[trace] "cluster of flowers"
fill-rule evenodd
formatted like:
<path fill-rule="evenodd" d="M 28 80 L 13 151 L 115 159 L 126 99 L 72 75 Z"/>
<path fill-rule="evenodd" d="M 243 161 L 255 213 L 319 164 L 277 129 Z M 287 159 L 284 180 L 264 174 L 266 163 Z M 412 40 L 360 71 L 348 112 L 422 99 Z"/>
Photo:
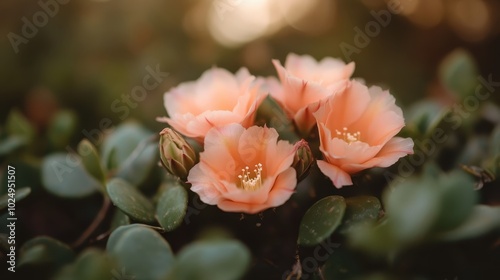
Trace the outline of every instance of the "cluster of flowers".
<path fill-rule="evenodd" d="M 257 110 L 268 94 L 277 101 L 294 124 L 298 133 L 306 138 L 317 125 L 322 158 L 316 161 L 321 172 L 330 178 L 337 188 L 352 184 L 351 175 L 365 169 L 373 167 L 387 167 L 393 164 L 401 157 L 413 153 L 413 141 L 409 138 L 394 137 L 404 126 L 403 114 L 390 93 L 378 87 L 368 87 L 362 82 L 350 79 L 355 67 L 354 63 L 346 64 L 339 60 L 327 57 L 319 62 L 307 55 L 288 54 L 284 67 L 276 60 L 272 60 L 280 79 L 251 76 L 246 68 L 242 68 L 235 74 L 216 67 L 208 70 L 196 81 L 183 83 L 164 94 L 164 102 L 169 117 L 157 118 L 161 122 L 165 122 L 178 132 L 203 144 L 204 151 L 197 156 L 181 137 L 176 137 L 174 131 L 168 128 L 161 132 L 162 162 L 168 170 L 186 180 L 204 203 L 218 206 L 223 211 L 255 213 L 284 204 L 294 192 L 300 176 L 295 168 L 305 148 L 309 149 L 305 140 L 293 144 L 283 140 L 278 140 L 279 134 L 274 128 L 255 126 L 254 121 Z"/>

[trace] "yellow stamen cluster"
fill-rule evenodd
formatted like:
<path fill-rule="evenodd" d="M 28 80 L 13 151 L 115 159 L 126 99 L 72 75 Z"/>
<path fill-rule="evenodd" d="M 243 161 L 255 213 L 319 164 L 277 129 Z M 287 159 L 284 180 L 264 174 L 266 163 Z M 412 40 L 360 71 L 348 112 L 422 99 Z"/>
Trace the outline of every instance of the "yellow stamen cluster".
<path fill-rule="evenodd" d="M 336 133 L 339 138 L 350 144 L 357 141 L 361 141 L 361 134 L 358 130 L 354 133 L 347 132 L 347 127 L 343 127 L 343 131 L 336 130 Z"/>
<path fill-rule="evenodd" d="M 251 175 L 250 169 L 247 165 L 245 168 L 241 169 L 242 173 L 241 175 L 238 175 L 239 180 L 240 178 L 240 183 L 241 187 L 245 190 L 256 190 L 260 188 L 262 184 L 262 176 L 263 164 L 259 163 L 255 165 L 255 169 L 253 171 L 255 175 L 254 177 L 249 176 Z"/>

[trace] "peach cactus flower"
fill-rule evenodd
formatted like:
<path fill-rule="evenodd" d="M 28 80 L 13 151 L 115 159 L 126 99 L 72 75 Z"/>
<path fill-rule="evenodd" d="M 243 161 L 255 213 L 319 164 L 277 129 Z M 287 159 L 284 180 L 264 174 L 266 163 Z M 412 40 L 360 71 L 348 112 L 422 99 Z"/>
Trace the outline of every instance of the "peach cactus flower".
<path fill-rule="evenodd" d="M 192 184 L 191 190 L 199 194 L 201 200 L 205 203 L 218 206 L 221 210 L 229 212 L 244 212 L 253 214 L 269 208 L 276 207 L 286 202 L 294 192 L 297 183 L 296 172 L 292 165 L 295 153 L 297 148 L 288 142 L 282 140 L 278 141 L 278 132 L 272 128 L 253 126 L 247 129 L 239 124 L 231 124 L 226 126 L 213 128 L 206 135 L 204 145 L 204 151 L 200 153 L 200 162 L 191 169 L 188 176 L 188 182 Z"/>
<path fill-rule="evenodd" d="M 280 103 L 291 119 L 293 119 L 300 133 L 304 136 L 308 134 L 315 124 L 315 120 L 311 113 L 317 109 L 316 102 L 331 95 L 340 84 L 338 83 L 350 78 L 354 71 L 355 67 L 354 61 L 346 65 L 346 64 L 340 60 L 329 57 L 325 57 L 319 62 L 309 55 L 298 55 L 291 53 L 287 56 L 284 68 L 277 59 L 272 61 L 278 73 L 281 85 L 274 81 L 267 81 L 271 90 L 271 96 Z"/>
<path fill-rule="evenodd" d="M 239 123 L 246 127 L 253 125 L 255 114 L 258 107 L 265 97 L 261 89 L 260 81 L 256 81 L 254 76 L 251 76 L 246 68 L 242 68 L 234 75 L 226 70 L 215 67 L 204 72 L 198 80 L 184 83 L 172 89 L 164 95 L 164 103 L 169 117 L 165 117 L 157 118 L 158 121 L 167 123 L 183 135 L 190 137 L 202 142 L 204 137 L 211 128 L 215 126 L 221 126 L 232 123 Z"/>
<path fill-rule="evenodd" d="M 409 154 L 413 154 L 413 142 L 411 138 L 394 137 L 405 125 L 402 111 L 395 103 L 395 99 L 389 92 L 377 87 L 367 87 L 359 81 L 351 81 L 344 84 L 344 88 L 328 98 L 319 102 L 319 109 L 313 114 L 317 121 L 320 138 L 320 149 L 325 160 L 317 160 L 318 166 L 323 173 L 330 178 L 337 188 L 347 185 L 352 185 L 351 174 L 373 167 L 387 167 L 393 164 L 400 158 Z"/>

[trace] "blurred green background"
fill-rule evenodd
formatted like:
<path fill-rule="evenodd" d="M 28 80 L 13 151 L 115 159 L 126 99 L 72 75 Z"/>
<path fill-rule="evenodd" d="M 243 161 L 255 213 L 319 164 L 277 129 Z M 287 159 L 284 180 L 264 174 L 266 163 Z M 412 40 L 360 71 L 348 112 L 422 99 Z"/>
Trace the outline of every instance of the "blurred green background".
<path fill-rule="evenodd" d="M 205 70 L 215 65 L 234 71 L 244 65 L 255 75 L 275 75 L 270 59 L 277 58 L 283 62 L 288 53 L 309 54 L 319 59 L 328 56 L 356 62 L 355 77 L 361 77 L 371 84 L 379 84 L 390 88 L 401 106 L 407 106 L 425 96 L 436 96 L 446 101 L 448 95 L 436 79 L 437 67 L 443 57 L 456 48 L 463 48 L 469 51 L 475 59 L 483 76 L 500 77 L 500 19 L 496 16 L 500 11 L 500 2 L 492 0 L 329 0 L 292 1 L 200 0 L 172 1 L 148 0 L 143 1 L 81 0 L 39 1 L 9 0 L 0 2 L 1 39 L 0 50 L 2 91 L 0 99 L 0 120 L 4 121 L 11 107 L 18 107 L 42 131 L 54 112 L 61 107 L 73 109 L 81 116 L 80 123 L 82 129 L 98 128 L 101 118 L 110 118 L 116 125 L 126 114 L 111 111 L 112 103 L 117 100 L 116 106 L 123 105 L 122 95 L 129 95 L 135 86 L 141 85 L 147 66 L 156 67 L 169 74 L 164 81 L 148 93 L 144 101 L 138 102 L 136 108 L 129 106 L 130 116 L 139 119 L 152 129 L 158 130 L 163 126 L 155 121 L 155 117 L 165 115 L 162 96 L 165 91 L 183 81 L 196 79 Z M 402 11 L 398 14 L 391 13 L 386 25 L 373 30 L 368 43 L 360 48 L 355 41 L 358 28 L 363 31 L 376 19 L 373 14 L 388 10 L 388 5 L 397 5 Z M 357 51 L 348 57 L 342 53 L 341 43 L 357 47 Z M 33 24 L 35 31 L 29 29 L 26 22 Z"/>

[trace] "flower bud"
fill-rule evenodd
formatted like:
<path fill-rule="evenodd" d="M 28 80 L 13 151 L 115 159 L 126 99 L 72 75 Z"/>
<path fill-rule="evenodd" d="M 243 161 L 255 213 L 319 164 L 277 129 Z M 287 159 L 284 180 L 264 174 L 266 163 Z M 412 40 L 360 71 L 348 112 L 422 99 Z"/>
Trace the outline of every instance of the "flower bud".
<path fill-rule="evenodd" d="M 160 133 L 160 140 L 159 145 L 161 162 L 168 172 L 178 177 L 182 180 L 185 181 L 191 168 L 197 163 L 197 157 L 195 152 L 192 147 L 188 144 L 182 136 L 170 128 L 165 128 Z"/>
<path fill-rule="evenodd" d="M 314 162 L 314 157 L 310 148 L 307 141 L 303 140 L 303 139 L 295 144 L 296 152 L 294 156 L 293 164 L 292 165 L 296 171 L 298 183 L 299 182 L 304 179 L 309 173 L 311 167 Z"/>

